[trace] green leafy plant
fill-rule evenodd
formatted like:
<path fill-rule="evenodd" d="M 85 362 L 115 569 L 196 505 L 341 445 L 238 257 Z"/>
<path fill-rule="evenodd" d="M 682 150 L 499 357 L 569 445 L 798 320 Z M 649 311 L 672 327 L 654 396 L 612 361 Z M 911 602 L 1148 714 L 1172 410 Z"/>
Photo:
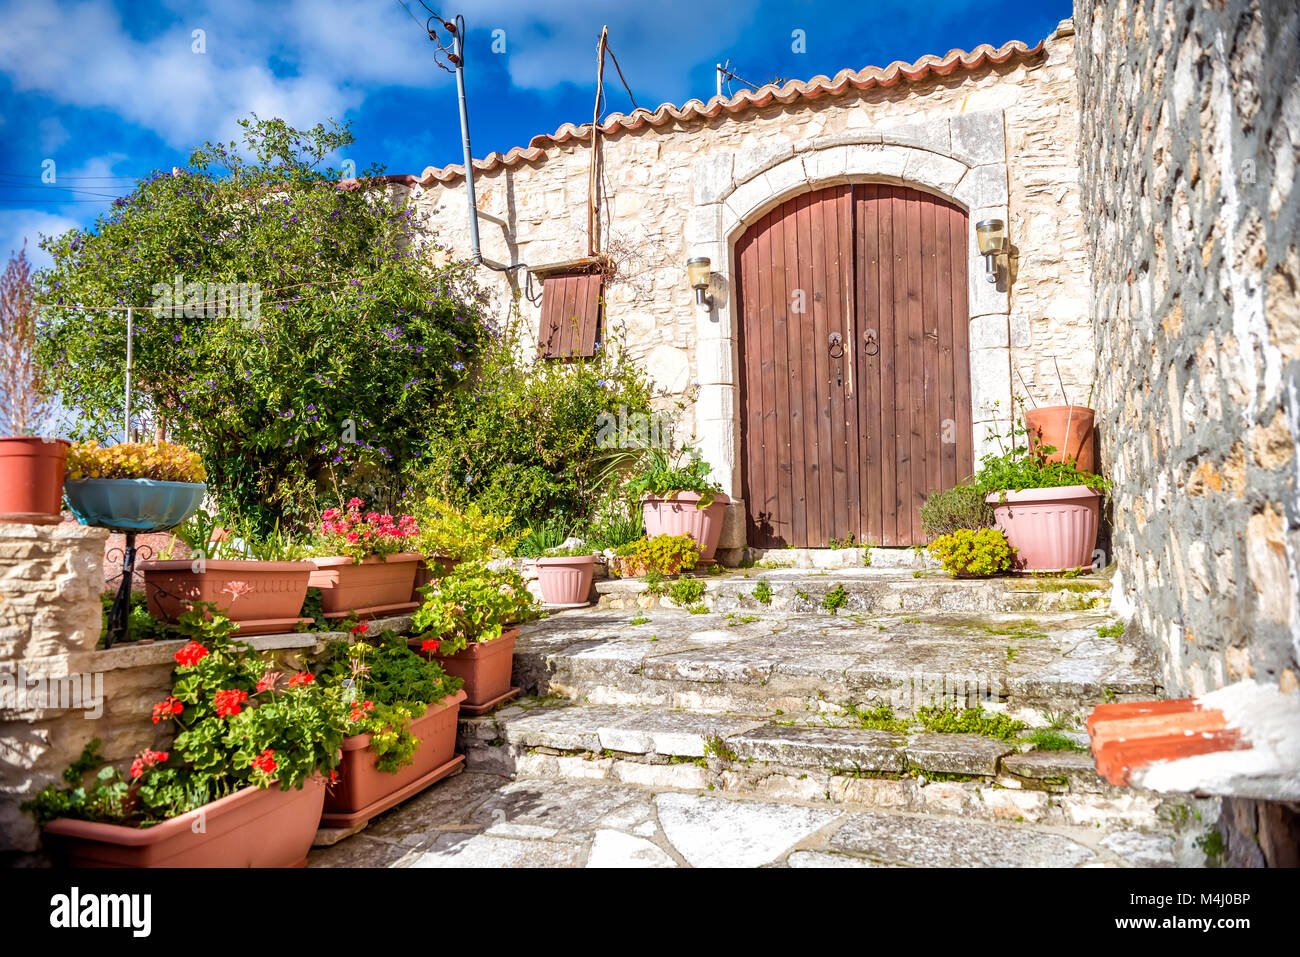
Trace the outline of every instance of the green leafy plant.
<path fill-rule="evenodd" d="M 661 534 L 650 538 L 639 539 L 616 548 L 613 565 L 616 573 L 624 578 L 653 573 L 663 576 L 676 575 L 686 569 L 695 568 L 701 552 L 700 546 L 690 536 Z"/>
<path fill-rule="evenodd" d="M 770 604 L 773 594 L 771 586 L 765 579 L 759 579 L 755 585 L 753 596 L 756 600 L 765 605 Z"/>
<path fill-rule="evenodd" d="M 666 498 L 677 492 L 696 492 L 701 496 L 696 505 L 698 509 L 707 508 L 722 489 L 717 482 L 710 480 L 711 467 L 702 458 L 697 450 L 689 447 L 676 454 L 668 448 L 647 448 L 640 469 L 624 484 L 625 493 L 635 501 L 645 497 Z"/>
<path fill-rule="evenodd" d="M 583 537 L 598 550 L 616 550 L 621 547 L 637 541 L 643 537 L 643 520 L 638 508 L 635 514 L 620 512 L 606 515 L 588 525 Z"/>
<path fill-rule="evenodd" d="M 1059 751 L 1085 752 L 1089 749 L 1056 730 L 1046 729 L 1035 729 L 1023 734 L 1023 739 L 1034 744 L 1036 750 L 1061 752 Z"/>
<path fill-rule="evenodd" d="M 1105 637 L 1118 638 L 1124 635 L 1126 629 L 1125 622 L 1117 621 L 1110 624 L 1097 627 L 1097 633 L 1099 637 Z"/>
<path fill-rule="evenodd" d="M 590 546 L 582 545 L 576 545 L 567 547 L 559 546 L 551 548 L 544 551 L 541 557 L 551 558 L 562 557 L 590 557 L 594 558 L 594 552 Z"/>
<path fill-rule="evenodd" d="M 998 528 L 985 528 L 980 530 L 960 529 L 935 539 L 929 545 L 929 553 L 939 560 L 944 570 L 955 576 L 982 577 L 1010 570 L 1013 566 L 1016 549 L 1010 546 L 1005 534 Z"/>
<path fill-rule="evenodd" d="M 421 743 L 410 731 L 410 722 L 423 716 L 428 706 L 455 693 L 463 683 L 460 678 L 449 676 L 435 660 L 422 656 L 410 647 L 406 638 L 390 631 L 383 632 L 374 638 L 367 638 L 361 629 L 362 638 L 351 643 L 334 642 L 327 646 L 321 680 L 328 687 L 338 687 L 348 708 L 348 734 L 371 734 L 368 747 L 376 756 L 376 769 L 390 774 L 410 764 Z"/>
<path fill-rule="evenodd" d="M 501 636 L 506 626 L 536 618 L 540 610 L 521 576 L 512 570 L 493 570 L 480 563 L 469 562 L 459 565 L 424 588 L 424 603 L 413 613 L 413 627 L 424 642 L 437 642 L 430 650 L 442 655 L 452 655 L 466 648 L 470 643 L 495 640 Z"/>
<path fill-rule="evenodd" d="M 425 555 L 435 555 L 459 560 L 483 562 L 493 558 L 512 555 L 524 533 L 515 528 L 513 514 L 487 512 L 476 502 L 471 502 L 462 508 L 433 495 L 427 495 L 417 501 L 410 511 L 420 530 L 410 548 Z"/>
<path fill-rule="evenodd" d="M 926 731 L 934 733 L 972 733 L 1009 741 L 1025 728 L 1024 722 L 1014 720 L 1003 714 L 986 712 L 982 707 L 959 709 L 949 706 L 917 708 L 917 718 Z"/>
<path fill-rule="evenodd" d="M 1027 434 L 1023 421 L 1013 426 L 1010 437 L 1005 438 L 994 429 L 993 436 L 1001 451 L 983 456 L 980 468 L 969 484 L 976 492 L 985 496 L 1019 490 L 1083 485 L 1098 491 L 1107 492 L 1110 487 L 1109 481 L 1096 474 L 1080 471 L 1072 460 L 1061 462 L 1049 462 L 1049 457 L 1058 450 L 1053 447 L 1044 445 L 1030 451 L 1026 438 Z"/>
<path fill-rule="evenodd" d="M 515 547 L 515 555 L 523 557 L 538 557 L 550 549 L 558 547 L 570 537 L 569 524 L 563 519 L 552 519 L 534 526 L 522 534 Z"/>
<path fill-rule="evenodd" d="M 922 504 L 920 510 L 922 528 L 930 538 L 948 535 L 960 529 L 981 529 L 995 527 L 993 510 L 986 501 L 984 493 L 969 485 L 960 485 L 954 488 L 930 493 Z"/>
<path fill-rule="evenodd" d="M 300 788 L 311 775 L 332 770 L 339 760 L 339 749 L 346 729 L 341 696 L 318 683 L 309 671 L 284 676 L 245 643 L 230 640 L 236 627 L 209 604 L 198 604 L 180 616 L 176 630 L 190 641 L 175 653 L 176 666 L 171 693 L 153 707 L 154 722 L 173 721 L 178 729 L 169 752 L 143 751 L 134 759 L 127 777 L 98 757 L 96 739 L 63 775 L 67 788 L 51 784 L 22 807 L 34 814 L 38 824 L 63 816 L 144 827 L 194 809 L 249 785 L 265 788 L 277 781 L 283 789 Z M 94 770 L 94 781 L 84 780 Z"/>
<path fill-rule="evenodd" d="M 848 598 L 847 594 L 842 583 L 837 583 L 834 588 L 828 591 L 824 596 L 821 602 L 821 607 L 833 615 L 837 614 L 839 609 L 843 607 L 847 604 Z"/>
<path fill-rule="evenodd" d="M 694 605 L 704 596 L 706 588 L 705 584 L 702 580 L 693 578 L 675 580 L 668 588 L 668 596 L 677 606 L 686 607 Z"/>

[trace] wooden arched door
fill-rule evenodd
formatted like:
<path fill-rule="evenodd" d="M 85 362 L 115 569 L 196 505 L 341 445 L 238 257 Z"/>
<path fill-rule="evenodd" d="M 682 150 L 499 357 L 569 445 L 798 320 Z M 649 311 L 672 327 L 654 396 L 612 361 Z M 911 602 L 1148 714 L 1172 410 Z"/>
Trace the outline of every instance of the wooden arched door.
<path fill-rule="evenodd" d="M 968 220 L 963 210 L 940 197 L 901 186 L 863 184 L 832 187 L 792 198 L 754 223 L 738 240 L 743 479 L 750 545 L 817 547 L 839 542 L 909 545 L 924 543 L 918 509 L 928 491 L 950 488 L 972 471 L 967 289 Z"/>

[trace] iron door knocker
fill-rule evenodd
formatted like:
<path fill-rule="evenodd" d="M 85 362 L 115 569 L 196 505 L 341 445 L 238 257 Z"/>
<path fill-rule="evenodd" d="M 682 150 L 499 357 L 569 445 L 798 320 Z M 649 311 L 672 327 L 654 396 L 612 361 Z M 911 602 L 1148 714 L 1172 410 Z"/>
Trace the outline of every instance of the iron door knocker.
<path fill-rule="evenodd" d="M 830 357 L 837 359 L 843 357 L 844 353 L 842 336 L 836 332 L 832 332 L 828 337 L 828 341 L 830 348 Z M 838 353 L 834 350 L 839 349 Z"/>
<path fill-rule="evenodd" d="M 864 334 L 866 343 L 864 352 L 868 355 L 875 356 L 879 351 L 879 343 L 877 342 L 875 330 L 868 329 Z"/>

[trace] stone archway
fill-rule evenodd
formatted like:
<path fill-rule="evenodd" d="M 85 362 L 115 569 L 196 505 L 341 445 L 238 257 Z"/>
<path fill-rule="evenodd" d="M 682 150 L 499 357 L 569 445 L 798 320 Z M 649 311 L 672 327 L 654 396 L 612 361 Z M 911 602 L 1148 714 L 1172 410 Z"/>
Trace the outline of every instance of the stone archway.
<path fill-rule="evenodd" d="M 960 206 L 968 214 L 967 260 L 973 445 L 976 463 L 987 446 L 985 432 L 1010 414 L 1011 382 L 1009 296 L 1003 272 L 997 285 L 986 283 L 973 225 L 987 217 L 1008 221 L 1005 140 L 1000 110 L 962 115 L 910 127 L 771 146 L 751 152 L 720 154 L 703 158 L 694 165 L 693 204 L 688 213 L 685 234 L 688 256 L 708 256 L 713 264 L 715 296 L 713 309 L 697 311 L 697 359 L 700 389 L 696 403 L 695 432 L 702 454 L 714 466 L 714 475 L 729 495 L 738 500 L 741 486 L 739 467 L 740 408 L 738 391 L 737 306 L 735 243 L 749 225 L 794 195 L 842 183 L 892 183 L 934 193 Z M 721 548 L 745 546 L 744 507 L 740 501 L 730 508 Z"/>

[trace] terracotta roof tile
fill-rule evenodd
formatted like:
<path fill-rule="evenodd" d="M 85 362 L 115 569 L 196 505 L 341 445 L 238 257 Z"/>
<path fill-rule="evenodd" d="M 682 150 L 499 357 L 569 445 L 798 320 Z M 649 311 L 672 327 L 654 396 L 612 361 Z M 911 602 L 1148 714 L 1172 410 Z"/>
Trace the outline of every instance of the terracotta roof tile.
<path fill-rule="evenodd" d="M 782 85 L 768 84 L 756 90 L 744 90 L 729 98 L 715 96 L 705 103 L 693 98 L 679 107 L 665 102 L 655 110 L 639 109 L 629 114 L 615 113 L 601 123 L 600 130 L 606 135 L 676 122 L 712 119 L 724 113 L 736 114 L 776 102 L 787 104 L 799 100 L 839 95 L 851 89 L 860 90 L 916 82 L 931 76 L 947 76 L 958 70 L 973 71 L 1015 60 L 1028 60 L 1038 57 L 1043 51 L 1044 41 L 1031 47 L 1020 41 L 1011 41 L 998 47 L 983 43 L 969 52 L 954 48 L 944 56 L 924 55 L 913 63 L 897 61 L 884 68 L 869 66 L 857 71 L 845 68 L 831 78 L 819 75 L 807 81 L 791 80 Z M 475 169 L 486 172 L 544 158 L 546 148 L 590 137 L 591 124 L 575 126 L 566 122 L 553 133 L 534 136 L 527 148 L 515 147 L 504 154 L 495 151 L 473 161 Z M 463 164 L 452 164 L 442 168 L 428 167 L 419 178 L 420 184 L 428 186 L 436 182 L 448 182 L 463 175 Z"/>

